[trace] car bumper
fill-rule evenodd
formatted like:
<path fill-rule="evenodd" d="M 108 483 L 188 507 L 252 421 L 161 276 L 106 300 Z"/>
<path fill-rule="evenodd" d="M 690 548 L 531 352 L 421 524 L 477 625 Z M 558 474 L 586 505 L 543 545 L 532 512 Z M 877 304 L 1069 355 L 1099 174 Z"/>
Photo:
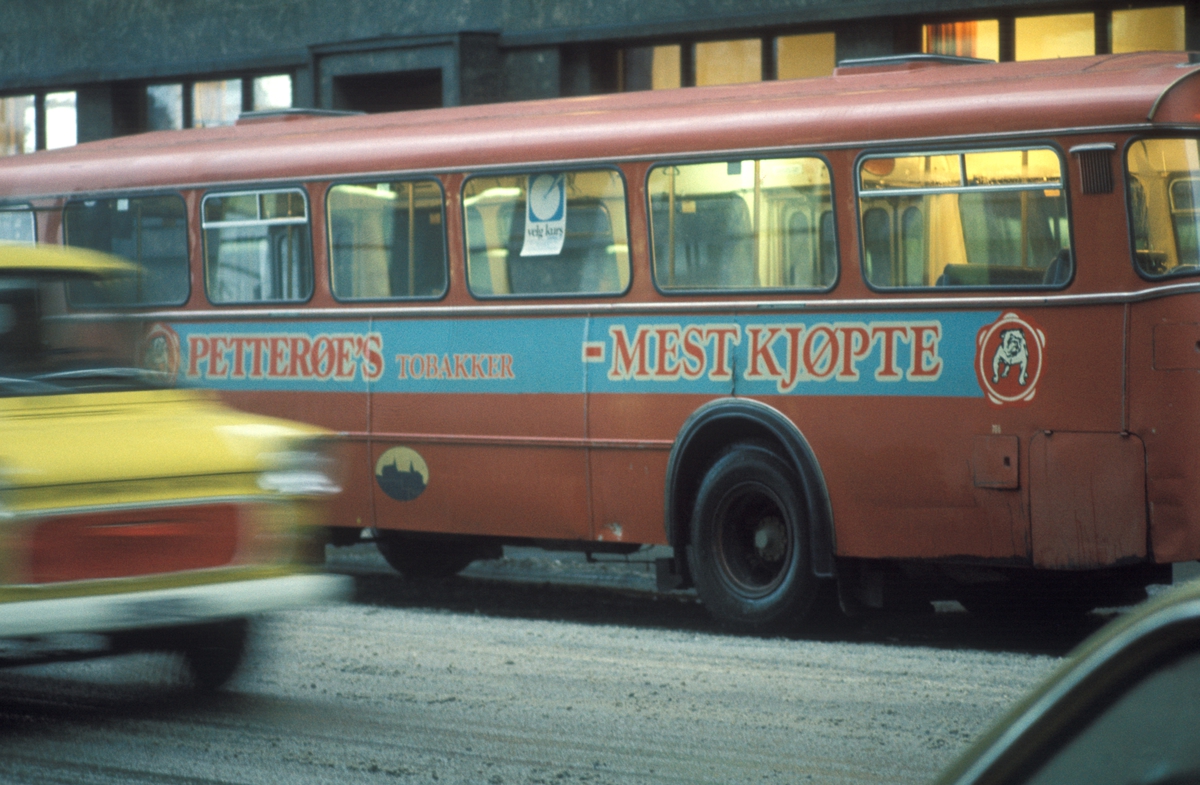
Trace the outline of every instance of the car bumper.
<path fill-rule="evenodd" d="M 240 580 L 139 591 L 41 599 L 0 603 L 0 637 L 19 637 L 66 633 L 103 633 L 127 630 L 188 625 L 241 617 L 272 611 L 294 609 L 348 598 L 354 582 L 350 577 L 321 574 L 298 574 L 248 580 Z"/>

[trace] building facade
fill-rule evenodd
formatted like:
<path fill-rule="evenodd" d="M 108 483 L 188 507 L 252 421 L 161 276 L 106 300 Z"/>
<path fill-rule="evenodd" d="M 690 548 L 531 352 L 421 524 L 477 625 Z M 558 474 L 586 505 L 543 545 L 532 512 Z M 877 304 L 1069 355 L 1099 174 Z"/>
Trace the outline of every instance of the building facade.
<path fill-rule="evenodd" d="M 828 75 L 842 60 L 925 52 L 1007 61 L 1158 49 L 1200 50 L 1200 1 L 1113 4 L 1088 0 L 905 0 L 890 3 L 877 0 L 557 0 L 199 0 L 43 0 L 0 4 L 0 154 L 15 154 L 150 130 L 230 124 L 243 112 L 297 108 L 371 112 Z"/>

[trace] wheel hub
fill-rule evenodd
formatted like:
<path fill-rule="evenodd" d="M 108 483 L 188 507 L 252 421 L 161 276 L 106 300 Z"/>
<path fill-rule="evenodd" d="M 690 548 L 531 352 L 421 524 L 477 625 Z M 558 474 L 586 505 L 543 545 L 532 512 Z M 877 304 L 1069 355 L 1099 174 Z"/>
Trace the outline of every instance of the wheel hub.
<path fill-rule="evenodd" d="M 754 536 L 754 546 L 759 557 L 764 561 L 773 562 L 780 560 L 784 555 L 786 547 L 786 534 L 783 523 L 777 516 L 768 516 L 759 521 Z"/>

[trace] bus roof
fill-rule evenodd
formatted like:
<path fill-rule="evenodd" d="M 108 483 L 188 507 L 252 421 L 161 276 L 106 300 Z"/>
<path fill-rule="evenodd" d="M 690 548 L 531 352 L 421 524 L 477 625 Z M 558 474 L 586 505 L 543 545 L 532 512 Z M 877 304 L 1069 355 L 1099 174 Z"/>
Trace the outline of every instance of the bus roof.
<path fill-rule="evenodd" d="M 155 132 L 82 144 L 71 148 L 0 159 L 0 198 L 220 183 L 317 179 L 350 173 L 476 169 L 489 166 L 595 159 L 619 159 L 769 148 L 851 146 L 895 140 L 1023 134 L 1078 129 L 1200 123 L 1200 80 L 1192 78 L 1200 69 L 1187 52 L 1165 52 L 1021 62 L 954 65 L 920 60 L 839 69 L 833 77 L 493 104 L 370 115 L 301 118 L 295 114 L 228 127 Z"/>

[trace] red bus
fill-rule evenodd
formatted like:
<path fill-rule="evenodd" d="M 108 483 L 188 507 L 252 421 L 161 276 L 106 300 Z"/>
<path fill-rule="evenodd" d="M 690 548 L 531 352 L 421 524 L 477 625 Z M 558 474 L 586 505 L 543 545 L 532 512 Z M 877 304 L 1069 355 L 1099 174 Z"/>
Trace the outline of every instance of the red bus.
<path fill-rule="evenodd" d="M 316 423 L 343 434 L 348 478 L 332 539 L 349 544 L 368 528 L 391 564 L 409 575 L 451 573 L 511 542 L 625 554 L 651 543 L 675 548 L 660 565 L 663 584 L 692 585 L 716 617 L 749 630 L 792 625 L 831 596 L 850 608 L 950 596 L 981 612 L 1031 604 L 1069 611 L 1128 600 L 1200 552 L 1200 70 L 1186 52 L 995 64 L 926 55 L 846 63 L 830 78 L 346 117 L 300 112 L 245 116 L 233 127 L 143 134 L 0 160 L 0 231 L 5 238 L 95 247 L 137 261 L 140 273 L 108 291 L 77 285 L 69 295 L 77 318 L 129 318 L 145 325 L 143 362 L 183 384 L 215 387 L 241 408 Z"/>

